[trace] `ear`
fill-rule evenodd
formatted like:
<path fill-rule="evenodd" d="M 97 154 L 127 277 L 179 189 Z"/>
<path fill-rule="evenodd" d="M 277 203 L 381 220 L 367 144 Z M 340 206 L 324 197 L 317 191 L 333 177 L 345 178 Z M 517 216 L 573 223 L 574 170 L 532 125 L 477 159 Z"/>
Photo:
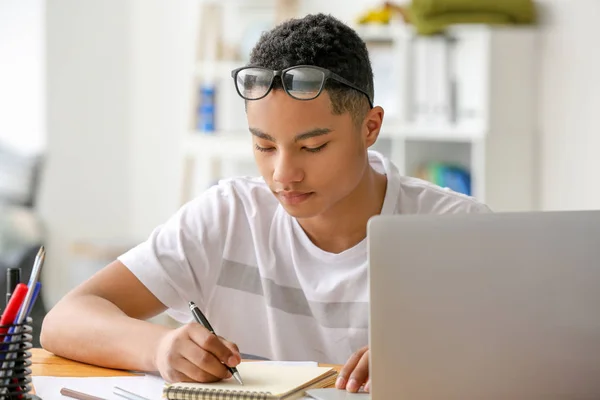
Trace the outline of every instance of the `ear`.
<path fill-rule="evenodd" d="M 384 115 L 384 111 L 382 107 L 376 106 L 367 113 L 363 122 L 363 127 L 362 129 L 366 147 L 368 148 L 372 146 L 376 141 L 379 135 L 381 128 L 383 120 Z"/>

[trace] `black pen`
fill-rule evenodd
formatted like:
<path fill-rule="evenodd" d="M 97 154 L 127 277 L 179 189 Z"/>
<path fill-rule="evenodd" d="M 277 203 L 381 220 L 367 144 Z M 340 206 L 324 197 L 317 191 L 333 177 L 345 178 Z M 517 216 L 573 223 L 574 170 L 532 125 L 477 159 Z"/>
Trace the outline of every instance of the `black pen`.
<path fill-rule="evenodd" d="M 196 321 L 203 326 L 213 334 L 217 335 L 207 319 L 203 314 L 197 305 L 193 302 L 189 302 L 189 307 Z M 235 367 L 226 366 L 232 375 L 239 384 L 243 386 L 243 382 L 239 373 Z"/>
<path fill-rule="evenodd" d="M 16 287 L 21 281 L 21 268 L 8 268 L 6 271 L 6 286 L 7 284 L 6 293 L 6 303 L 7 305 Z"/>

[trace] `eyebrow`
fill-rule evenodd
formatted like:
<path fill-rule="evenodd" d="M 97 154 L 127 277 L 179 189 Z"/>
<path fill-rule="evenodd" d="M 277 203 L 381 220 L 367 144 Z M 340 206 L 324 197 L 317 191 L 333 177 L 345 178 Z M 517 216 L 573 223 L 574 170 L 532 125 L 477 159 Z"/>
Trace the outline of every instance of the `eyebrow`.
<path fill-rule="evenodd" d="M 295 136 L 294 141 L 296 142 L 308 139 L 315 137 L 322 136 L 332 132 L 332 130 L 328 128 L 317 128 L 299 134 Z M 248 128 L 252 134 L 257 137 L 266 140 L 273 142 L 277 142 L 274 137 L 264 132 L 257 128 L 252 128 Z"/>

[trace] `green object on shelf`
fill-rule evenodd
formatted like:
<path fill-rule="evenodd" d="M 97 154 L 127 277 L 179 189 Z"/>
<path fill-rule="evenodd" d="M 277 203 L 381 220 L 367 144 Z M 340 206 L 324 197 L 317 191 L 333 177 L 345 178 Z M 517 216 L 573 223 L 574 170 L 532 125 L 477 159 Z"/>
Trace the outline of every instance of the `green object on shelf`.
<path fill-rule="evenodd" d="M 520 24 L 531 24 L 535 22 L 536 13 L 533 0 L 412 0 L 409 10 L 410 19 L 419 34 L 430 35 L 439 33 L 449 26 L 455 24 L 484 24 L 497 25 Z"/>
<path fill-rule="evenodd" d="M 412 22 L 415 27 L 418 34 L 423 35 L 433 35 L 441 33 L 449 26 L 456 24 L 476 24 L 499 25 L 506 25 L 510 24 L 510 18 L 502 14 L 480 13 L 450 14 L 433 17 L 426 19 L 413 13 L 411 19 Z"/>
<path fill-rule="evenodd" d="M 433 183 L 437 185 L 443 186 L 444 184 L 442 177 L 442 170 L 443 166 L 439 163 L 433 162 L 431 163 L 430 163 L 428 167 L 429 173 L 429 180 Z"/>

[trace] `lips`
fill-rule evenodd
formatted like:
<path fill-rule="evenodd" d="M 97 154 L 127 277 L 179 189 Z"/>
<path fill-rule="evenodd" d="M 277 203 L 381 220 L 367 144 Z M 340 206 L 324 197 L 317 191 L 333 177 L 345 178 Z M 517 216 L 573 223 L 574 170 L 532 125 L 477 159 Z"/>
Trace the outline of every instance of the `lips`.
<path fill-rule="evenodd" d="M 315 193 L 310 192 L 286 191 L 281 191 L 277 193 L 278 198 L 284 203 L 290 205 L 297 205 L 302 203 L 312 196 Z"/>

